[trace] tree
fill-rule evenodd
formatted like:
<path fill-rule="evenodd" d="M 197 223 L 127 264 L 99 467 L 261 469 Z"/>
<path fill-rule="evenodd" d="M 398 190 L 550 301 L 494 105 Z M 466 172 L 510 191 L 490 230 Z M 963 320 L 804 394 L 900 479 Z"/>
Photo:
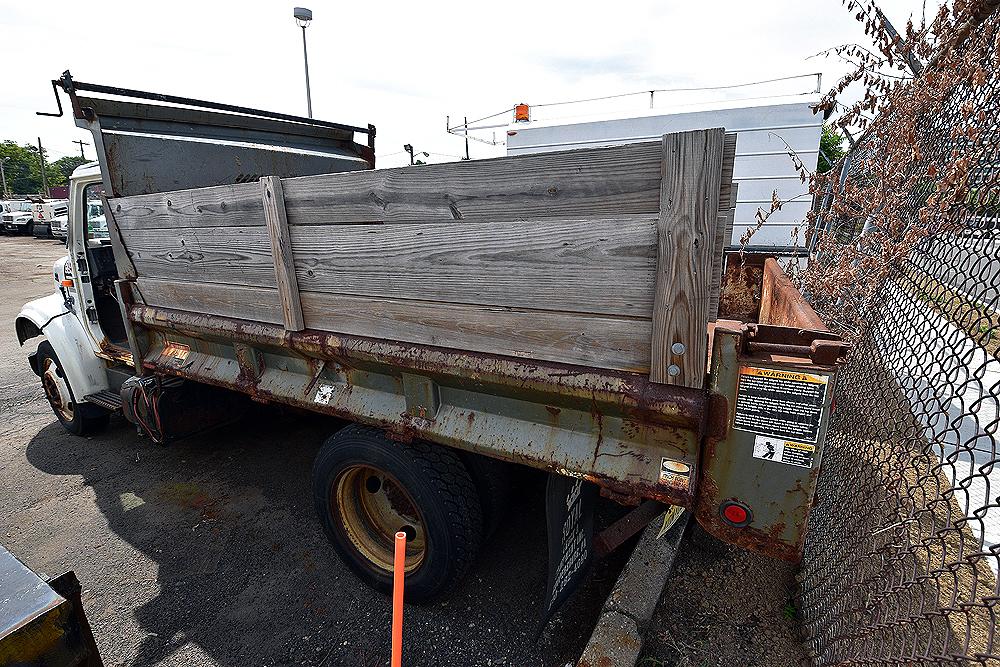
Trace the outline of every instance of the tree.
<path fill-rule="evenodd" d="M 31 144 L 18 145 L 14 140 L 5 140 L 0 143 L 0 159 L 8 158 L 3 165 L 9 193 L 23 195 L 33 195 L 42 193 L 41 169 L 38 157 L 38 147 Z M 46 179 L 49 186 L 61 185 L 66 183 L 66 177 L 54 164 L 46 162 Z"/>
<path fill-rule="evenodd" d="M 820 150 L 817 167 L 817 173 L 825 173 L 831 170 L 836 163 L 845 155 L 847 151 L 844 147 L 844 136 L 835 130 L 829 125 L 824 125 L 822 131 L 820 143 Z"/>
<path fill-rule="evenodd" d="M 71 155 L 60 158 L 53 162 L 51 166 L 55 167 L 63 176 L 67 181 L 76 168 L 92 161 L 84 157 Z"/>

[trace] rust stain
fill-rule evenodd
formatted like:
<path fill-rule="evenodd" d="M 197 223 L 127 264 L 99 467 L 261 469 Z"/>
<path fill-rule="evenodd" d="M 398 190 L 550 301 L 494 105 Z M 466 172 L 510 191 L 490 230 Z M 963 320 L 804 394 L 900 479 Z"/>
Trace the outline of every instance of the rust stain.
<path fill-rule="evenodd" d="M 462 351 L 430 346 L 392 342 L 307 330 L 290 333 L 279 326 L 137 305 L 131 307 L 130 316 L 137 324 L 166 329 L 193 337 L 223 334 L 238 342 L 287 348 L 306 356 L 334 361 L 347 369 L 355 368 L 358 362 L 374 361 L 390 364 L 432 377 L 457 377 L 469 383 L 514 386 L 529 394 L 553 392 L 578 398 L 588 397 L 605 408 L 612 407 L 623 415 L 659 425 L 698 430 L 703 422 L 706 398 L 703 390 L 650 382 L 645 374 L 580 367 L 552 362 L 530 361 L 471 351 Z"/>

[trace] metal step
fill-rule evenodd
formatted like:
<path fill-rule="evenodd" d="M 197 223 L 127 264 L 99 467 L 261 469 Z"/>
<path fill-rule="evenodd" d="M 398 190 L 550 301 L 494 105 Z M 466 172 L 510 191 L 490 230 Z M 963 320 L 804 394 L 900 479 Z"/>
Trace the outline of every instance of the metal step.
<path fill-rule="evenodd" d="M 109 390 L 104 390 L 97 393 L 85 396 L 85 401 L 92 403 L 113 412 L 121 410 L 123 403 L 121 396 L 119 394 Z"/>

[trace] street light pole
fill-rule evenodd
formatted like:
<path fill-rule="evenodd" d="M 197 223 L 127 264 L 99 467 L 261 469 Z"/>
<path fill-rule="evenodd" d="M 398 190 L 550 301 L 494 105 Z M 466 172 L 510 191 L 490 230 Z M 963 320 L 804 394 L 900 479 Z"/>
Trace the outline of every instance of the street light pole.
<path fill-rule="evenodd" d="M 295 7 L 293 13 L 297 23 L 302 30 L 303 51 L 308 115 L 309 118 L 313 118 L 309 72 L 307 47 L 306 38 L 306 28 L 310 23 L 312 19 L 312 10 L 301 7 Z"/>

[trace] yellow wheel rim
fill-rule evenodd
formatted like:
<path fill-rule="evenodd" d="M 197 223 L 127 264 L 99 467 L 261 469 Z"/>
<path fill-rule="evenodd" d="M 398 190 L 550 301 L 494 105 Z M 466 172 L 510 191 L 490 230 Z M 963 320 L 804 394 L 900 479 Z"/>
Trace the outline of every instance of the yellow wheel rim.
<path fill-rule="evenodd" d="M 409 494 L 394 477 L 371 466 L 360 464 L 344 469 L 335 480 L 334 493 L 331 499 L 333 514 L 338 517 L 343 531 L 361 554 L 375 567 L 389 574 L 393 569 L 395 532 L 402 530 L 407 536 L 405 572 L 412 572 L 422 564 L 426 553 L 426 536 L 423 518 Z"/>

